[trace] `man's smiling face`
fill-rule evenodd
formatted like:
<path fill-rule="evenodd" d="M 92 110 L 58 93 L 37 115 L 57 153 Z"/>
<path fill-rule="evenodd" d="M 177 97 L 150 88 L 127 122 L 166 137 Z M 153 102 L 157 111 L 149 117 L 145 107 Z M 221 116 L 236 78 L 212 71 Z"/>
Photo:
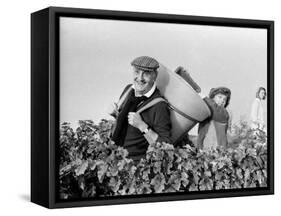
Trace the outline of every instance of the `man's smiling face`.
<path fill-rule="evenodd" d="M 139 69 L 134 67 L 134 71 L 133 73 L 134 79 L 134 83 L 135 91 L 137 95 L 143 95 L 149 91 L 152 87 L 156 79 L 157 74 L 156 73 L 155 71 L 147 71 Z"/>

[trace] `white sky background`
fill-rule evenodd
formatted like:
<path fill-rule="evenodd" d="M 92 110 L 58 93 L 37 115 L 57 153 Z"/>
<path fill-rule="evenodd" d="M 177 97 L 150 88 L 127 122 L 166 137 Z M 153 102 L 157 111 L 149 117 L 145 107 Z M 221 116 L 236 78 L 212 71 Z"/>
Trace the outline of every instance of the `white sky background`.
<path fill-rule="evenodd" d="M 207 95 L 212 87 L 225 86 L 231 89 L 232 95 L 229 107 L 233 114 L 234 123 L 242 116 L 249 118 L 251 105 L 255 97 L 256 90 L 260 85 L 266 88 L 267 62 L 267 34 L 266 29 L 240 28 L 157 23 L 71 18 L 61 18 L 60 23 L 60 122 L 70 122 L 76 127 L 78 120 L 93 119 L 96 123 L 102 118 L 110 118 L 106 111 L 112 102 L 117 100 L 126 85 L 132 82 L 132 69 L 130 63 L 135 57 L 145 55 L 153 57 L 172 70 L 180 65 L 186 68 L 195 81 L 200 85 L 202 92 Z"/>

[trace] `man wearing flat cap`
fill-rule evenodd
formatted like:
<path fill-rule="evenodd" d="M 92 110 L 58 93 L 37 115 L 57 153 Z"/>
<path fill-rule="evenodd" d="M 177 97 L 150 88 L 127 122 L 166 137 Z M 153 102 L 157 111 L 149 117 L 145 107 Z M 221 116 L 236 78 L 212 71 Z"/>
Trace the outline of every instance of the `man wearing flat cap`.
<path fill-rule="evenodd" d="M 116 118 L 116 126 L 111 138 L 118 145 L 122 146 L 129 151 L 129 158 L 132 158 L 136 163 L 142 158 L 144 158 L 149 144 L 155 142 L 166 142 L 171 143 L 170 138 L 171 125 L 169 108 L 167 103 L 163 100 L 138 113 L 139 110 L 146 106 L 154 100 L 162 97 L 155 83 L 157 76 L 159 64 L 155 59 L 147 56 L 142 56 L 135 59 L 131 62 L 133 69 L 133 84 L 127 85 L 120 97 L 121 105 L 115 107 L 115 111 L 110 114 Z"/>

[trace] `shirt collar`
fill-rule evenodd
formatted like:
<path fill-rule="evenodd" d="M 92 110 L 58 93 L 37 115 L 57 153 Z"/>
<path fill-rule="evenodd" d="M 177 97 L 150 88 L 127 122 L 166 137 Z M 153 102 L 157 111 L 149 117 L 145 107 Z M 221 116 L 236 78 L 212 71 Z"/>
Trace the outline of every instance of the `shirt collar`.
<path fill-rule="evenodd" d="M 140 95 L 143 96 L 144 96 L 148 98 L 151 97 L 151 96 L 154 92 L 156 88 L 156 84 L 155 81 L 152 87 L 148 92 L 143 95 Z M 134 84 L 133 83 L 132 88 L 135 90 Z M 141 96 L 136 96 L 136 97 L 140 97 Z"/>

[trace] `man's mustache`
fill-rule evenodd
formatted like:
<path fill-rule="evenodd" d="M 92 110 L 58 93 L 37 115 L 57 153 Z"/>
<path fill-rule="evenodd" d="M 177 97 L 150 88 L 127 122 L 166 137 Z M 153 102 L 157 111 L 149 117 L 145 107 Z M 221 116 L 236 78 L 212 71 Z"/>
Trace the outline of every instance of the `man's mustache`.
<path fill-rule="evenodd" d="M 146 82 L 147 81 L 135 79 L 134 81 L 139 82 L 137 83 L 145 84 Z"/>

